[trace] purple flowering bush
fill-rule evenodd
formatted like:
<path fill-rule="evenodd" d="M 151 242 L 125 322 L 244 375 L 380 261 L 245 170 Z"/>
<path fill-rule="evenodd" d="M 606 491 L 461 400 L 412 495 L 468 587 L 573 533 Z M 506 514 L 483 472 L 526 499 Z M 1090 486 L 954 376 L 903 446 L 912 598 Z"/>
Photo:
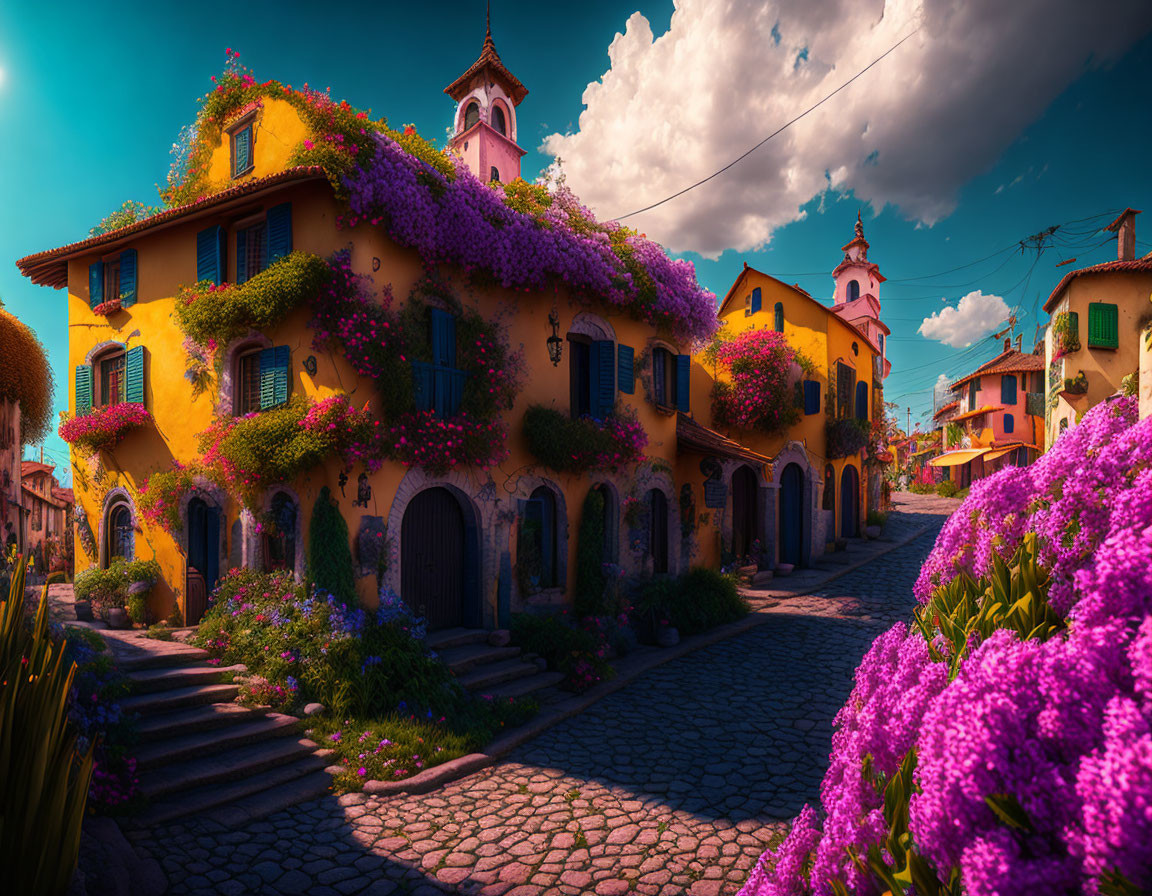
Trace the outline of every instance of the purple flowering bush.
<path fill-rule="evenodd" d="M 766 853 L 741 892 L 747 896 L 786 894 L 920 894 L 1141 893 L 1152 889 L 1152 420 L 1137 421 L 1135 401 L 1122 399 L 1097 406 L 1031 467 L 1006 469 L 973 485 L 970 495 L 945 525 L 914 589 L 921 604 L 915 627 L 897 626 L 877 639 L 857 670 L 855 688 L 837 719 L 829 768 L 821 788 L 822 812 L 806 808 L 781 846 Z"/>

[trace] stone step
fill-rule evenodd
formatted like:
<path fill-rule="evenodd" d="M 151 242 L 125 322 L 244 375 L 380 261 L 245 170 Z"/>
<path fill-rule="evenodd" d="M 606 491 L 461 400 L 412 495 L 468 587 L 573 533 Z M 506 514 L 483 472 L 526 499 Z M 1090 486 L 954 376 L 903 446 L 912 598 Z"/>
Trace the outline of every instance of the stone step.
<path fill-rule="evenodd" d="M 458 678 L 460 683 L 468 690 L 485 692 L 489 689 L 505 682 L 537 674 L 539 670 L 535 663 L 527 663 L 518 658 L 482 666 Z"/>
<path fill-rule="evenodd" d="M 482 693 L 498 699 L 515 698 L 532 695 L 539 691 L 557 686 L 566 678 L 563 673 L 556 671 L 547 671 L 509 681 L 491 688 L 484 689 Z"/>
<path fill-rule="evenodd" d="M 230 683 L 234 676 L 247 670 L 246 665 L 239 664 L 231 666 L 177 666 L 140 669 L 127 673 L 132 693 L 139 694 L 160 692 L 199 684 Z"/>
<path fill-rule="evenodd" d="M 146 827 L 202 813 L 224 806 L 219 812 L 228 812 L 228 805 L 268 792 L 277 792 L 282 799 L 285 793 L 297 795 L 296 802 L 322 795 L 328 789 L 331 779 L 323 770 L 329 761 L 324 756 L 310 755 L 240 779 L 201 787 L 181 793 L 171 798 L 154 800 L 142 813 L 124 821 L 129 824 Z M 322 776 L 324 790 L 317 794 L 316 785 L 321 779 L 316 776 Z M 218 818 L 218 812 L 212 812 L 212 818 Z"/>
<path fill-rule="evenodd" d="M 316 747 L 315 743 L 307 739 L 282 737 L 246 745 L 190 760 L 171 767 L 154 768 L 140 776 L 140 791 L 151 801 L 173 794 L 250 777 L 312 754 Z"/>
<path fill-rule="evenodd" d="M 284 784 L 269 788 L 241 799 L 231 801 L 212 812 L 212 819 L 231 828 L 238 828 L 301 803 L 331 794 L 332 778 L 325 770 L 311 772 L 311 773 Z"/>
<path fill-rule="evenodd" d="M 240 746 L 294 733 L 300 728 L 300 721 L 292 716 L 275 713 L 271 713 L 219 729 L 196 732 L 154 741 L 137 749 L 136 756 L 138 767 L 141 771 L 166 765 L 182 760 L 204 757 Z"/>
<path fill-rule="evenodd" d="M 439 652 L 440 657 L 454 675 L 459 676 L 479 666 L 491 664 L 515 658 L 521 655 L 521 648 L 513 646 L 495 647 L 480 642 L 445 649 Z"/>
<path fill-rule="evenodd" d="M 129 696 L 121 701 L 122 710 L 126 713 L 137 713 L 143 716 L 161 713 L 194 705 L 222 702 L 231 702 L 239 693 L 239 687 L 234 684 L 216 684 L 212 685 L 197 685 L 166 691 Z"/>
<path fill-rule="evenodd" d="M 438 653 L 444 650 L 469 644 L 486 643 L 489 632 L 482 629 L 470 629 L 458 627 L 433 632 L 428 634 L 426 641 L 427 646 Z"/>
<path fill-rule="evenodd" d="M 232 703 L 214 703 L 191 706 L 187 708 L 150 716 L 139 721 L 136 728 L 140 742 L 144 743 L 168 738 L 181 737 L 195 732 L 210 731 L 262 716 L 257 710 Z"/>
<path fill-rule="evenodd" d="M 112 646 L 112 652 L 118 667 L 126 673 L 146 669 L 198 664 L 203 664 L 212 656 L 206 651 L 173 642 L 156 641 L 152 643 L 164 645 L 168 650 L 144 650 L 137 647 L 116 645 Z"/>

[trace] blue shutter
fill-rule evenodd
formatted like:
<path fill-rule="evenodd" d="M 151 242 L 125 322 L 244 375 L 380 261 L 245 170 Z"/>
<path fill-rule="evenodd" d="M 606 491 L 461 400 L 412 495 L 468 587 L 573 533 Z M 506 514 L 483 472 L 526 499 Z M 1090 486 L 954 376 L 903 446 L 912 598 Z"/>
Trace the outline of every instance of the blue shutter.
<path fill-rule="evenodd" d="M 447 370 L 448 377 L 447 384 L 448 388 L 445 403 L 446 416 L 450 418 L 455 416 L 458 412 L 462 401 L 463 391 L 467 373 L 456 369 Z"/>
<path fill-rule="evenodd" d="M 618 376 L 620 392 L 627 394 L 634 394 L 635 389 L 634 366 L 634 348 L 624 345 L 618 345 Z"/>
<path fill-rule="evenodd" d="M 593 410 L 591 415 L 597 419 L 603 419 L 612 413 L 615 405 L 615 378 L 616 356 L 614 343 L 610 340 L 597 340 L 593 345 L 592 382 L 591 386 Z"/>
<path fill-rule="evenodd" d="M 456 357 L 456 321 L 454 315 L 445 310 L 437 308 L 429 308 L 431 329 L 432 361 L 436 366 L 455 367 Z"/>
<path fill-rule="evenodd" d="M 775 306 L 774 311 L 774 328 L 776 332 L 784 332 L 784 308 L 782 303 L 778 302 Z"/>
<path fill-rule="evenodd" d="M 88 413 L 92 407 L 92 381 L 93 375 L 92 368 L 88 365 L 78 365 L 75 372 L 75 404 L 77 416 Z"/>
<path fill-rule="evenodd" d="M 868 387 L 866 383 L 862 381 L 857 383 L 856 387 L 855 406 L 855 415 L 858 420 L 867 420 L 868 416 Z"/>
<path fill-rule="evenodd" d="M 433 392 L 432 381 L 432 366 L 424 362 L 412 361 L 413 395 L 415 410 L 430 410 L 432 406 L 432 396 Z"/>
<path fill-rule="evenodd" d="M 668 403 L 665 393 L 666 373 L 666 352 L 662 349 L 655 349 L 652 354 L 653 366 L 653 399 L 655 404 L 666 407 Z"/>
<path fill-rule="evenodd" d="M 223 246 L 224 232 L 222 227 L 218 225 L 199 232 L 197 236 L 197 281 L 210 281 L 218 286 L 224 277 L 223 260 Z"/>
<path fill-rule="evenodd" d="M 1001 402 L 1005 405 L 1015 405 L 1017 400 L 1017 381 L 1015 375 L 1004 375 L 1001 379 Z"/>
<path fill-rule="evenodd" d="M 757 287 L 752 290 L 751 299 L 751 313 L 755 314 L 761 310 L 762 304 L 762 295 L 761 288 Z"/>
<path fill-rule="evenodd" d="M 267 230 L 268 248 L 267 261 L 269 265 L 291 253 L 292 247 L 291 203 L 286 202 L 269 209 L 267 213 Z"/>
<path fill-rule="evenodd" d="M 806 380 L 804 383 L 804 414 L 809 415 L 819 414 L 820 409 L 820 403 L 821 389 L 819 381 Z"/>
<path fill-rule="evenodd" d="M 684 413 L 690 413 L 690 368 L 691 360 L 689 355 L 676 355 L 676 391 L 677 409 Z"/>
<path fill-rule="evenodd" d="M 236 284 L 243 284 L 247 279 L 247 231 L 243 230 L 239 230 L 236 234 Z"/>
<path fill-rule="evenodd" d="M 125 401 L 132 403 L 145 404 L 144 371 L 144 346 L 137 346 L 127 351 L 126 356 Z"/>
<path fill-rule="evenodd" d="M 137 251 L 133 249 L 126 249 L 121 253 L 119 274 L 120 282 L 120 296 L 123 307 L 128 307 L 136 303 L 138 291 L 137 286 Z"/>
<path fill-rule="evenodd" d="M 103 296 L 104 275 L 102 262 L 97 262 L 89 265 L 89 303 L 92 308 L 104 301 Z"/>
<path fill-rule="evenodd" d="M 1006 413 L 1004 417 L 1004 433 L 1013 433 L 1014 429 L 1014 419 L 1012 413 Z"/>
<path fill-rule="evenodd" d="M 260 408 L 264 410 L 284 404 L 288 397 L 290 352 L 289 346 L 278 346 L 262 350 L 260 357 Z"/>

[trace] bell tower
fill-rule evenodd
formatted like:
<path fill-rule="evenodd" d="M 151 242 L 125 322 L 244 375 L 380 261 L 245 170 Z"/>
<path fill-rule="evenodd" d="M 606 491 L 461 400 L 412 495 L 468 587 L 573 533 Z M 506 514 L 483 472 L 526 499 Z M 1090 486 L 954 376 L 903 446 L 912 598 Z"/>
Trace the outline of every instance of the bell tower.
<path fill-rule="evenodd" d="M 509 182 L 520 176 L 520 163 L 525 151 L 517 145 L 516 108 L 529 92 L 503 64 L 495 48 L 490 32 L 490 3 L 486 20 L 486 34 L 479 58 L 443 91 L 457 103 L 453 138 L 449 141 L 449 149 L 462 159 L 481 181 Z"/>
<path fill-rule="evenodd" d="M 842 249 L 844 256 L 832 273 L 835 283 L 832 311 L 861 330 L 878 350 L 882 363 L 881 380 L 886 376 L 891 366 L 886 356 L 886 340 L 891 331 L 880 319 L 881 307 L 879 297 L 880 286 L 886 279 L 880 272 L 878 265 L 868 259 L 869 244 L 865 238 L 859 211 L 852 238 Z"/>

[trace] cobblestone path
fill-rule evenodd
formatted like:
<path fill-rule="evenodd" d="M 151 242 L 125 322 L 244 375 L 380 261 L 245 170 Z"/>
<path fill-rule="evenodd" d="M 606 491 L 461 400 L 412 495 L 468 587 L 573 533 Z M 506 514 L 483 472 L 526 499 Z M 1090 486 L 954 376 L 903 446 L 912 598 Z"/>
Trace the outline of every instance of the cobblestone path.
<path fill-rule="evenodd" d="M 541 894 L 731 894 L 737 891 L 765 846 L 781 836 L 805 802 L 816 801 L 830 746 L 833 717 L 849 694 L 853 669 L 878 631 L 910 613 L 912 584 L 935 536 L 935 530 L 807 596 L 790 598 L 759 611 L 771 617 L 757 627 L 663 665 L 518 749 L 505 760 L 427 795 L 326 797 L 235 831 L 198 819 L 129 836 L 140 852 L 158 859 L 169 879 L 170 894 L 306 894 L 310 896 L 459 893 L 534 896 Z"/>

